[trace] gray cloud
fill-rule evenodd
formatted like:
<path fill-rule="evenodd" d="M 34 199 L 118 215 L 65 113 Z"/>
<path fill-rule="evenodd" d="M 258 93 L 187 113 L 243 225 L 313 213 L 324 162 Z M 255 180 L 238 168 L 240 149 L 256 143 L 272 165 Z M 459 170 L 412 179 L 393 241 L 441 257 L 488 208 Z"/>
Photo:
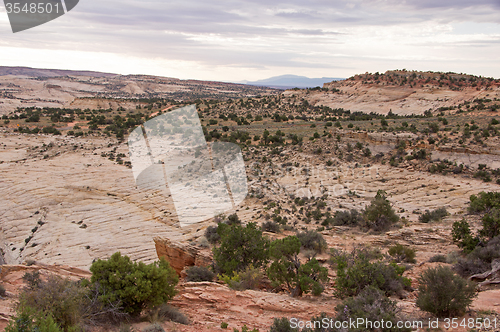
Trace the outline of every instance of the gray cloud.
<path fill-rule="evenodd" d="M 102 1 L 82 0 L 76 8 L 63 18 L 25 34 L 2 34 L 0 45 L 36 48 L 54 48 L 124 54 L 145 58 L 157 58 L 190 61 L 209 66 L 220 66 L 253 68 L 257 69 L 294 67 L 299 68 L 337 68 L 333 64 L 339 57 L 328 53 L 337 53 L 359 62 L 365 62 L 357 57 L 359 45 L 349 46 L 351 39 L 368 30 L 376 38 L 386 27 L 404 27 L 408 29 L 417 24 L 468 22 L 500 22 L 500 4 L 498 0 L 457 1 L 435 0 L 407 0 L 403 2 L 394 0 L 325 0 L 307 1 L 229 0 L 220 2 L 195 0 L 175 1 L 149 0 L 110 0 Z M 456 42 L 453 47 L 466 47 L 473 44 L 482 45 L 496 45 L 496 41 L 483 39 L 469 42 Z M 367 53 L 384 53 L 385 49 L 379 48 Z M 400 40 L 401 44 L 409 43 L 403 36 Z M 431 44 L 421 44 L 422 47 L 432 48 Z M 398 56 L 396 47 L 394 57 Z"/>

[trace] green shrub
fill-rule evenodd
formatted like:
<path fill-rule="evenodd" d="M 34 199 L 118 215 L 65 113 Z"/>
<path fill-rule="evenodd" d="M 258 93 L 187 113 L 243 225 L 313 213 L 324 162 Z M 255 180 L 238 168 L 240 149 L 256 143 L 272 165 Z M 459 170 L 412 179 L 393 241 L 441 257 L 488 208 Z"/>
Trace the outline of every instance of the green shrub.
<path fill-rule="evenodd" d="M 46 134 L 61 135 L 61 132 L 54 127 L 43 127 L 42 132 L 42 133 Z"/>
<path fill-rule="evenodd" d="M 268 277 L 276 286 L 283 285 L 289 290 L 292 296 L 302 296 L 302 294 L 311 292 L 315 295 L 321 294 L 323 290 L 322 282 L 328 282 L 328 272 L 326 268 L 322 267 L 314 257 L 305 263 L 301 263 L 298 257 L 298 253 L 300 252 L 301 242 L 296 236 L 289 236 L 285 238 L 276 240 L 271 243 L 270 250 L 270 255 L 273 260 L 267 271 Z"/>
<path fill-rule="evenodd" d="M 491 266 L 491 262 L 496 259 L 500 258 L 500 236 L 496 236 L 496 237 L 487 242 L 486 246 L 478 246 L 472 251 L 464 258 L 460 257 L 454 266 L 454 270 L 460 275 L 464 277 L 468 277 L 472 275 L 482 273 L 490 270 Z"/>
<path fill-rule="evenodd" d="M 419 216 L 419 222 L 426 223 L 433 221 L 436 222 L 440 221 L 443 218 L 448 214 L 446 208 L 442 207 L 432 211 L 426 210 L 427 211 L 423 214 Z"/>
<path fill-rule="evenodd" d="M 479 196 L 471 195 L 470 200 L 469 212 L 474 213 L 478 213 L 485 212 L 482 218 L 482 230 L 481 228 L 476 236 L 472 234 L 469 224 L 464 220 L 458 221 L 453 224 L 452 235 L 454 240 L 460 248 L 463 248 L 464 252 L 469 253 L 477 247 L 479 243 L 486 244 L 490 240 L 500 235 L 500 192 L 480 192 Z"/>
<path fill-rule="evenodd" d="M 423 310 L 431 313 L 439 317 L 444 317 L 461 316 L 472 302 L 473 299 L 476 295 L 476 285 L 472 282 L 467 281 L 459 276 L 455 275 L 451 269 L 447 267 L 440 266 L 436 268 L 430 268 L 423 272 L 419 279 L 419 293 L 416 303 L 419 308 Z"/>
<path fill-rule="evenodd" d="M 218 227 L 216 226 L 210 226 L 205 230 L 205 234 L 204 234 L 209 243 L 214 244 L 215 244 L 220 240 L 220 236 L 217 231 Z"/>
<path fill-rule="evenodd" d="M 246 324 L 242 327 L 241 332 L 259 332 L 259 330 L 255 328 L 251 330 L 246 326 Z M 234 327 L 233 332 L 239 332 L 239 330 L 235 328 Z"/>
<path fill-rule="evenodd" d="M 86 295 L 87 295 L 86 289 L 77 282 L 62 278 L 58 276 L 50 275 L 46 281 L 33 282 L 32 287 L 25 288 L 23 292 L 19 295 L 18 313 L 23 314 L 32 312 L 40 314 L 39 319 L 50 316 L 61 329 L 68 331 L 69 329 L 82 327 L 84 323 L 84 312 L 85 308 L 88 304 Z M 29 275 L 33 277 L 34 273 Z"/>
<path fill-rule="evenodd" d="M 457 221 L 453 223 L 452 230 L 452 235 L 453 241 L 457 243 L 457 245 L 461 248 L 466 252 L 470 252 L 476 247 L 479 242 L 479 238 L 472 235 L 469 224 L 463 218 L 461 221 Z"/>
<path fill-rule="evenodd" d="M 226 322 L 222 322 L 220 326 L 221 326 L 222 329 L 227 329 L 228 325 L 228 323 Z"/>
<path fill-rule="evenodd" d="M 314 251 L 318 253 L 322 253 L 326 248 L 327 250 L 327 245 L 326 241 L 321 234 L 316 231 L 312 230 L 302 232 L 298 232 L 296 235 L 299 240 L 301 244 L 302 248 Z"/>
<path fill-rule="evenodd" d="M 447 257 L 444 255 L 440 254 L 432 256 L 429 260 L 429 262 L 439 262 L 446 263 L 447 261 Z"/>
<path fill-rule="evenodd" d="M 426 150 L 424 149 L 417 150 L 415 150 L 412 152 L 411 157 L 413 159 L 421 160 L 425 160 L 428 154 Z M 430 139 L 429 142 L 431 144 L 432 144 L 431 141 Z"/>
<path fill-rule="evenodd" d="M 411 331 L 411 329 L 400 328 L 399 330 L 396 326 L 398 321 L 402 320 L 398 313 L 398 309 L 395 302 L 386 297 L 382 291 L 372 286 L 368 286 L 361 291 L 359 295 L 347 299 L 336 307 L 338 313 L 335 319 L 339 321 L 348 321 L 351 319 L 355 321 L 363 319 L 365 323 L 355 327 L 347 329 L 346 331 L 375 331 L 380 332 Z M 367 321 L 374 322 L 386 322 L 385 328 L 378 328 L 368 325 Z M 387 322 L 392 322 L 392 328 L 387 328 Z"/>
<path fill-rule="evenodd" d="M 456 263 L 454 264 L 453 268 L 460 276 L 465 277 L 469 277 L 469 276 L 485 272 L 491 268 L 490 264 L 476 257 L 469 257 L 464 258 L 460 257 Z"/>
<path fill-rule="evenodd" d="M 365 226 L 377 232 L 385 231 L 389 229 L 391 225 L 399 220 L 399 216 L 397 216 L 390 203 L 387 199 L 383 190 L 379 190 L 369 206 L 367 206 L 364 212 L 365 222 Z"/>
<path fill-rule="evenodd" d="M 480 192 L 477 197 L 476 195 L 470 195 L 470 201 L 469 212 L 473 213 L 477 213 L 486 211 L 487 212 L 495 207 L 500 209 L 500 192 Z"/>
<path fill-rule="evenodd" d="M 51 315 L 45 315 L 30 308 L 21 308 L 23 309 L 18 309 L 16 315 L 11 318 L 8 324 L 5 329 L 5 332 L 61 332 L 63 331 L 54 320 Z"/>
<path fill-rule="evenodd" d="M 415 256 L 415 250 L 407 246 L 406 246 L 399 244 L 397 244 L 388 249 L 388 254 L 391 256 L 398 262 L 416 263 Z"/>
<path fill-rule="evenodd" d="M 228 216 L 226 222 L 228 225 L 232 225 L 241 224 L 241 221 L 236 213 L 233 214 Z"/>
<path fill-rule="evenodd" d="M 22 278 L 25 283 L 26 283 L 28 288 L 32 290 L 37 289 L 41 283 L 42 282 L 39 271 L 35 271 L 31 272 L 26 272 L 23 276 Z"/>
<path fill-rule="evenodd" d="M 99 260 L 93 263 L 89 270 L 92 271 L 91 284 L 98 284 L 103 288 L 103 292 L 99 297 L 102 302 L 112 302 L 119 301 L 126 312 L 132 315 L 139 315 L 144 308 L 157 306 L 170 300 L 176 294 L 175 287 L 178 281 L 177 274 L 163 258 L 158 262 L 147 265 L 141 262 L 132 262 L 128 256 L 123 256 L 118 252 L 111 256 L 109 260 Z"/>
<path fill-rule="evenodd" d="M 264 278 L 264 274 L 260 268 L 254 268 L 253 266 L 249 266 L 243 271 L 237 273 L 232 277 L 225 275 L 221 276 L 222 281 L 223 281 L 231 288 L 237 290 L 258 289 L 262 283 Z"/>
<path fill-rule="evenodd" d="M 50 316 L 59 327 L 65 331 L 69 330 L 73 331 L 100 324 L 116 323 L 128 317 L 117 302 L 106 302 L 100 301 L 99 297 L 102 293 L 102 288 L 98 285 L 90 285 L 88 281 L 84 279 L 80 282 L 76 282 L 53 275 L 49 276 L 46 281 L 41 280 L 37 271 L 32 273 L 26 273 L 23 278 L 27 285 L 19 295 L 19 303 L 16 310 L 18 316 L 30 316 L 34 321 L 46 319 Z M 35 316 L 30 314 L 35 312 Z"/>
<path fill-rule="evenodd" d="M 339 211 L 335 212 L 332 223 L 336 226 L 355 226 L 359 224 L 362 220 L 362 217 L 356 209 L 352 209 L 349 211 Z"/>
<path fill-rule="evenodd" d="M 500 235 L 500 210 L 494 207 L 490 212 L 484 215 L 482 219 L 482 224 L 483 228 L 479 231 L 479 235 L 486 239 L 490 239 Z"/>
<path fill-rule="evenodd" d="M 489 241 L 483 246 L 478 246 L 467 256 L 480 259 L 490 264 L 494 260 L 500 257 L 500 236 L 496 236 Z"/>
<path fill-rule="evenodd" d="M 274 318 L 272 326 L 270 328 L 269 332 L 299 332 L 299 329 L 295 328 L 292 328 L 290 322 L 286 317 L 281 317 L 283 318 Z"/>
<path fill-rule="evenodd" d="M 400 267 L 394 263 L 386 264 L 380 261 L 370 262 L 369 258 L 361 251 L 354 251 L 350 253 L 346 252 L 337 252 L 333 260 L 335 266 L 337 271 L 336 286 L 336 295 L 341 298 L 358 295 L 366 286 L 372 286 L 384 291 L 387 295 L 396 294 L 400 295 L 404 288 L 408 288 L 411 283 L 409 279 L 402 277 L 405 267 Z"/>
<path fill-rule="evenodd" d="M 242 271 L 251 265 L 255 267 L 260 267 L 266 264 L 268 260 L 269 239 L 263 237 L 261 228 L 257 227 L 255 223 L 249 223 L 244 227 L 238 224 L 232 225 L 228 225 L 220 223 L 217 231 L 221 238 L 219 247 L 213 247 L 215 267 L 217 273 L 225 274 L 231 276 L 236 272 Z"/>
<path fill-rule="evenodd" d="M 483 180 L 485 182 L 490 182 L 492 181 L 490 172 L 489 172 L 485 170 L 480 170 L 476 172 L 475 171 L 474 176 L 473 174 L 474 178 L 479 178 Z"/>
<path fill-rule="evenodd" d="M 213 281 L 214 277 L 215 277 L 215 273 L 214 273 L 206 267 L 198 266 L 190 266 L 186 271 L 187 276 L 186 277 L 186 281 L 195 282 L 209 281 Z"/>
<path fill-rule="evenodd" d="M 278 233 L 280 232 L 280 228 L 279 224 L 273 221 L 267 221 L 262 223 L 262 230 L 267 232 Z"/>

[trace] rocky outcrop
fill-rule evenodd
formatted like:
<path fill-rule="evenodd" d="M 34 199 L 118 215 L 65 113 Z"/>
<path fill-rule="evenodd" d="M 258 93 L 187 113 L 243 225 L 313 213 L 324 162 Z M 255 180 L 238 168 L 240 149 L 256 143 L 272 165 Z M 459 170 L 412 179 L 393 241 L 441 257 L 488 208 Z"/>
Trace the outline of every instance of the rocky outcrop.
<path fill-rule="evenodd" d="M 476 281 L 480 281 L 479 286 L 480 287 L 482 287 L 491 284 L 500 284 L 500 259 L 495 259 L 491 264 L 491 270 L 483 273 L 481 274 L 477 274 L 470 277 L 470 280 Z"/>
<path fill-rule="evenodd" d="M 309 295 L 299 298 L 291 298 L 288 294 L 263 292 L 254 290 L 236 291 L 231 289 L 226 286 L 211 282 L 188 282 L 178 285 L 178 293 L 170 303 L 188 316 L 194 318 L 190 326 L 180 326 L 178 330 L 185 332 L 205 332 L 220 331 L 221 322 L 229 323 L 228 330 L 240 329 L 245 325 L 251 329 L 256 328 L 260 331 L 268 331 L 274 318 L 285 317 L 296 317 L 304 321 L 323 312 L 332 317 L 336 314 L 335 307 L 340 301 L 332 296 L 332 294 L 327 294 L 316 297 Z"/>
<path fill-rule="evenodd" d="M 178 275 L 183 275 L 182 271 L 187 267 L 196 265 L 197 266 L 208 266 L 211 262 L 211 258 L 209 254 L 201 251 L 197 248 L 189 244 L 176 241 L 160 237 L 155 237 L 154 240 L 157 254 L 159 258 L 165 258 L 175 270 Z"/>

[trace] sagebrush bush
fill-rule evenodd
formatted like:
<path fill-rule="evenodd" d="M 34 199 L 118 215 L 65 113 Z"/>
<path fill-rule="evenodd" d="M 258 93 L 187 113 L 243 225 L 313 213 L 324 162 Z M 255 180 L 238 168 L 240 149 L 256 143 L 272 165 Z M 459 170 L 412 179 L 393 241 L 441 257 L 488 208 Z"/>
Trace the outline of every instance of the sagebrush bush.
<path fill-rule="evenodd" d="M 231 288 L 237 290 L 258 289 L 262 283 L 264 278 L 264 274 L 260 268 L 254 268 L 253 266 L 249 266 L 243 271 L 237 273 L 232 277 L 225 275 L 220 278 Z"/>
<path fill-rule="evenodd" d="M 355 209 L 351 209 L 349 212 L 348 210 L 342 211 L 336 211 L 333 217 L 332 224 L 336 226 L 355 226 L 359 224 L 362 220 L 362 215 Z"/>
<path fill-rule="evenodd" d="M 367 257 L 362 254 L 353 257 L 353 255 L 345 252 L 340 252 L 334 259 L 337 271 L 336 286 L 336 295 L 341 298 L 358 295 L 365 287 L 372 286 L 384 291 L 387 295 L 396 294 L 401 295 L 403 290 L 410 287 L 411 283 L 408 278 L 402 277 L 405 267 L 400 267 L 394 263 L 388 264 L 381 261 L 371 262 Z"/>
<path fill-rule="evenodd" d="M 496 237 L 487 242 L 486 246 L 479 246 L 475 248 L 465 257 L 460 257 L 457 261 L 454 266 L 454 270 L 460 275 L 464 277 L 468 277 L 472 275 L 482 273 L 490 270 L 491 266 L 491 262 L 496 259 L 500 258 L 500 236 L 496 236 Z"/>
<path fill-rule="evenodd" d="M 348 321 L 351 319 L 355 321 L 358 319 L 364 319 L 364 321 L 379 322 L 383 321 L 386 322 L 392 322 L 392 328 L 378 328 L 363 325 L 338 331 L 375 331 L 380 332 L 411 331 L 411 329 L 397 328 L 397 321 L 403 320 L 399 315 L 399 311 L 396 305 L 396 301 L 393 301 L 386 297 L 382 291 L 372 286 L 368 286 L 361 291 L 359 295 L 347 299 L 336 307 L 338 313 L 335 320 L 342 321 Z"/>
<path fill-rule="evenodd" d="M 186 271 L 187 276 L 186 277 L 186 281 L 195 282 L 209 281 L 213 281 L 215 274 L 211 270 L 206 267 L 200 266 L 192 266 L 186 269 Z"/>
<path fill-rule="evenodd" d="M 233 214 L 228 216 L 226 221 L 224 222 L 227 223 L 229 225 L 240 225 L 241 223 L 241 221 L 236 213 Z"/>
<path fill-rule="evenodd" d="M 441 254 L 438 254 L 433 256 L 427 261 L 432 262 L 440 262 L 445 263 L 447 262 L 447 258 L 446 256 Z"/>
<path fill-rule="evenodd" d="M 201 248 L 208 248 L 210 247 L 210 243 L 209 242 L 205 236 L 201 237 L 198 241 L 198 246 Z"/>
<path fill-rule="evenodd" d="M 473 275 L 482 273 L 489 270 L 491 268 L 490 264 L 476 257 L 466 257 L 464 258 L 460 257 L 457 262 L 453 265 L 453 269 L 462 277 L 468 277 Z"/>
<path fill-rule="evenodd" d="M 46 281 L 40 281 L 33 284 L 33 288 L 25 288 L 19 297 L 18 313 L 22 313 L 31 311 L 52 317 L 57 325 L 62 329 L 66 331 L 72 328 L 77 328 L 83 326 L 85 309 L 88 304 L 86 294 L 86 289 L 77 282 L 62 278 L 58 276 L 50 275 Z"/>
<path fill-rule="evenodd" d="M 205 231 L 205 237 L 209 243 L 213 244 L 217 243 L 220 239 L 220 236 L 217 231 L 218 227 L 216 226 L 209 226 Z"/>
<path fill-rule="evenodd" d="M 189 319 L 181 312 L 175 307 L 167 304 L 163 304 L 158 307 L 157 311 L 158 317 L 159 318 L 163 320 L 168 320 L 179 323 L 185 325 L 189 325 L 190 323 Z"/>
<path fill-rule="evenodd" d="M 447 216 L 448 213 L 445 207 L 442 207 L 432 211 L 426 210 L 427 211 L 423 214 L 419 216 L 419 222 L 426 223 L 433 221 L 433 222 L 437 222 L 439 221 L 446 216 Z"/>
<path fill-rule="evenodd" d="M 476 295 L 476 285 L 472 282 L 466 280 L 455 274 L 449 267 L 440 266 L 436 268 L 430 268 L 423 272 L 419 279 L 419 291 L 416 303 L 419 308 L 423 310 L 431 313 L 438 317 L 455 317 L 463 315 L 467 307 L 471 304 L 473 299 Z"/>
<path fill-rule="evenodd" d="M 267 232 L 278 233 L 280 232 L 280 225 L 277 223 L 273 221 L 267 221 L 262 223 L 262 230 Z"/>
<path fill-rule="evenodd" d="M 321 234 L 316 231 L 312 230 L 302 232 L 298 232 L 296 235 L 299 240 L 301 244 L 302 248 L 306 249 L 313 250 L 318 253 L 322 253 L 323 251 L 327 249 L 327 245 L 326 241 Z"/>
<path fill-rule="evenodd" d="M 281 317 L 283 318 L 274 318 L 272 326 L 270 328 L 269 332 L 299 332 L 299 330 L 295 328 L 292 328 L 289 319 L 285 317 Z"/>
<path fill-rule="evenodd" d="M 329 262 L 332 268 L 337 268 L 337 259 L 340 255 L 346 259 L 349 266 L 353 265 L 357 259 L 361 258 L 369 260 L 369 261 L 374 260 L 379 260 L 383 258 L 381 251 L 377 248 L 373 248 L 366 246 L 362 245 L 358 245 L 353 248 L 350 252 L 333 248 L 330 251 L 331 256 Z"/>
<path fill-rule="evenodd" d="M 264 278 L 264 274 L 262 270 L 258 268 L 254 268 L 253 266 L 249 266 L 248 268 L 238 274 L 240 279 L 238 283 L 238 287 L 244 289 L 258 289 L 262 283 Z"/>
<path fill-rule="evenodd" d="M 120 303 L 100 300 L 103 290 L 100 285 L 90 284 L 88 280 L 83 279 L 78 282 L 52 275 L 48 276 L 46 280 L 41 279 L 39 273 L 37 271 L 30 273 L 26 273 L 23 278 L 27 285 L 19 295 L 19 302 L 16 308 L 17 317 L 27 317 L 36 324 L 32 326 L 40 331 L 53 323 L 64 331 L 78 331 L 89 326 L 104 325 L 111 323 L 117 323 L 128 318 Z"/>
<path fill-rule="evenodd" d="M 416 263 L 415 256 L 415 249 L 413 249 L 407 246 L 402 245 L 398 243 L 398 244 L 395 245 L 389 248 L 388 253 L 391 256 L 398 262 Z"/>
<path fill-rule="evenodd" d="M 483 246 L 479 246 L 474 249 L 469 255 L 471 257 L 480 259 L 490 264 L 494 260 L 500 257 L 500 236 L 497 236 L 489 241 Z"/>
<path fill-rule="evenodd" d="M 27 284 L 26 287 L 33 290 L 33 289 L 37 289 L 40 284 L 41 284 L 42 280 L 41 280 L 39 271 L 34 271 L 32 272 L 26 272 L 23 276 L 22 278 L 25 283 Z"/>

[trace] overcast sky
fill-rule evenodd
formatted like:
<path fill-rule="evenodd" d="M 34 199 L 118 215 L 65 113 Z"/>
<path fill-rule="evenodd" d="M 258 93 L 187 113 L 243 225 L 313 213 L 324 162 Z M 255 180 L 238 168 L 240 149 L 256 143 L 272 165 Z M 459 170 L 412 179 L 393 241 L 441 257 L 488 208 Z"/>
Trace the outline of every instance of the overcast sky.
<path fill-rule="evenodd" d="M 292 1 L 270 0 L 229 0 L 221 1 L 199 0 L 169 1 L 159 0 L 81 0 L 78 6 L 66 15 L 39 27 L 13 34 L 4 7 L 0 4 L 0 65 L 46 68 L 92 70 L 125 74 L 150 74 L 170 77 L 228 81 L 256 80 L 284 74 L 292 74 L 313 77 L 348 77 L 358 73 L 403 69 L 461 72 L 491 77 L 500 78 L 500 0 L 411 0 L 403 1 L 381 0 L 296 0 Z"/>

